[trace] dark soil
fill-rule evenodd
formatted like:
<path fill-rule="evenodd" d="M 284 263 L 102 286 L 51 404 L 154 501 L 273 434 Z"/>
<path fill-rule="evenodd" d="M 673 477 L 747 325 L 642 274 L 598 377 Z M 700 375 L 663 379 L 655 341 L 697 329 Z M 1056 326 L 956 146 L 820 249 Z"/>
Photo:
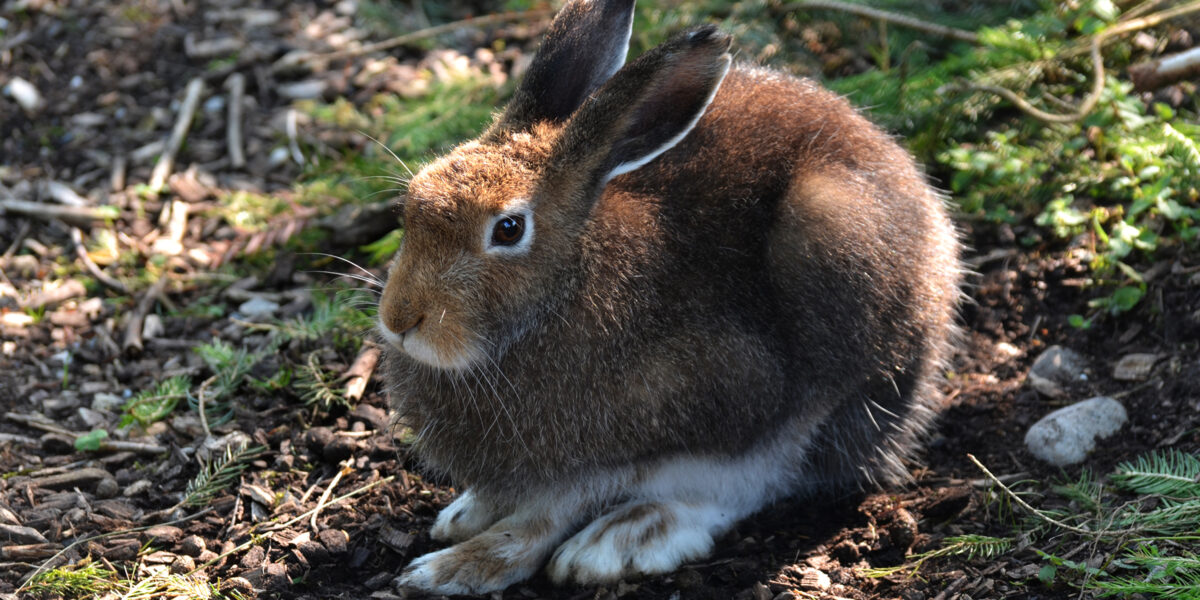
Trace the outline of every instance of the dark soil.
<path fill-rule="evenodd" d="M 99 427 L 114 431 L 119 409 L 94 410 L 96 396 L 142 390 L 169 375 L 208 376 L 191 348 L 219 337 L 253 348 L 267 339 L 234 315 L 239 304 L 254 295 L 278 299 L 281 317 L 312 310 L 303 291 L 322 283 L 306 272 L 313 259 L 292 254 L 284 242 L 307 223 L 301 213 L 259 234 L 244 233 L 213 215 L 191 221 L 182 244 L 208 258 L 173 262 L 164 301 L 151 311 L 162 319 L 163 331 L 147 338 L 142 352 L 123 350 L 125 325 L 145 291 L 124 296 L 96 284 L 56 297 L 47 282 L 65 280 L 75 259 L 66 225 L 6 214 L 0 220 L 0 410 L 0 525 L 32 528 L 36 535 L 1 538 L 0 597 L 11 595 L 38 566 L 74 564 L 88 557 L 143 575 L 157 568 L 199 575 L 247 597 L 350 598 L 402 596 L 389 583 L 412 558 L 438 547 L 427 536 L 435 514 L 453 498 L 453 488 L 420 477 L 399 433 L 388 427 L 385 400 L 376 381 L 352 408 L 315 409 L 290 394 L 248 394 L 215 435 L 243 437 L 266 448 L 205 510 L 172 508 L 198 472 L 203 432 L 194 413 L 182 405 L 171 418 L 125 434 L 128 440 L 168 451 L 79 452 L 73 435 Z M 720 539 L 714 556 L 673 573 L 597 589 L 555 588 L 542 576 L 492 596 L 507 598 L 1019 598 L 1077 598 L 1072 587 L 1046 587 L 1037 580 L 1038 556 L 1020 550 L 995 561 L 950 559 L 928 561 L 917 576 L 866 577 L 865 568 L 897 565 L 951 535 L 1008 533 L 989 498 L 991 484 L 966 456 L 971 453 L 1004 480 L 1052 481 L 1087 467 L 1099 472 L 1158 447 L 1200 448 L 1200 256 L 1169 256 L 1143 267 L 1150 289 L 1139 309 L 1118 318 L 1099 316 L 1087 330 L 1068 325 L 1070 314 L 1090 314 L 1082 248 L 1044 241 L 1023 246 L 1032 229 L 963 222 L 971 268 L 961 315 L 966 334 L 945 385 L 946 407 L 907 487 L 834 499 L 789 501 L 769 508 Z M 278 17 L 266 25 L 245 26 L 246 13 L 221 18 L 234 4 L 40 2 L 10 14 L 0 45 L 0 85 L 17 76 L 35 84 L 46 102 L 38 114 L 25 114 L 8 97 L 0 100 L 0 196 L 38 197 L 42 181 L 66 182 L 90 202 L 122 206 L 119 226 L 145 261 L 162 229 L 151 220 L 167 200 L 182 198 L 200 208 L 213 202 L 210 188 L 247 189 L 286 196 L 300 168 L 270 159 L 289 100 L 276 91 L 293 76 L 270 67 L 291 49 L 329 51 L 328 31 L 354 32 L 326 2 L 247 2 Z M 134 185 L 148 181 L 156 152 L 136 159 L 132 150 L 165 137 L 188 79 L 202 75 L 214 90 L 235 70 L 248 76 L 247 167 L 234 170 L 225 155 L 223 109 L 198 119 L 181 154 L 168 193 L 137 208 Z M 1116 397 L 1129 411 L 1130 424 L 1067 473 L 1036 461 L 1022 440 L 1030 425 L 1055 407 L 1099 395 Z M 1049 400 L 1025 383 L 1031 362 L 1051 344 L 1074 349 L 1089 359 L 1088 377 Z M 523 25 L 455 36 L 463 52 L 500 38 L 527 45 L 539 28 Z M 1142 381 L 1116 381 L 1112 366 L 1129 353 L 1154 353 L 1160 359 Z M 324 81 L 326 98 L 363 92 L 347 81 L 359 67 L 337 65 L 307 76 Z M 242 44 L 235 58 L 189 56 L 184 38 L 200 41 L 232 36 Z M 375 484 L 355 498 L 325 505 L 312 528 L 307 518 L 284 527 L 264 528 L 265 520 L 288 521 L 327 500 Z M 328 368 L 346 370 L 357 358 L 353 350 L 331 345 L 321 357 Z M 302 359 L 302 349 L 287 346 L 258 369 Z M 321 247 L 323 252 L 351 256 L 369 238 Z M 128 158 L 122 185 L 109 185 L 117 157 Z M 417 64 L 423 52 L 398 48 L 398 64 Z M 276 246 L 270 264 L 254 263 L 254 255 Z M 223 316 L 185 308 L 218 305 Z M 481 9 L 458 5 L 459 17 Z M 215 263 L 232 263 L 217 278 Z M 63 352 L 72 356 L 64 378 Z"/>

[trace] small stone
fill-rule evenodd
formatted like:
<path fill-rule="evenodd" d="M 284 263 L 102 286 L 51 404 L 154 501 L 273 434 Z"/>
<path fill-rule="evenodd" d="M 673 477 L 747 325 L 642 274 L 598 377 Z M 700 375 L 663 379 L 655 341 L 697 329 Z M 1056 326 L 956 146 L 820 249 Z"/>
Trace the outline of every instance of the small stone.
<path fill-rule="evenodd" d="M 1054 411 L 1044 417 L 1031 427 L 1025 437 L 1026 446 L 1035 457 L 1056 466 L 1065 466 L 1079 463 L 1084 460 L 1089 452 L 1094 449 L 1097 439 L 1105 438 L 1117 432 L 1126 422 L 1128 417 L 1125 408 L 1117 401 L 1108 397 L 1096 397 Z"/>
<path fill-rule="evenodd" d="M 146 479 L 142 479 L 134 482 L 128 485 L 123 492 L 124 497 L 131 497 L 150 492 L 153 486 L 152 482 Z"/>
<path fill-rule="evenodd" d="M 161 337 L 165 331 L 165 328 L 161 318 L 156 314 L 150 313 L 144 319 L 142 329 L 142 335 L 144 339 L 152 339 Z"/>
<path fill-rule="evenodd" d="M 276 92 L 282 97 L 290 100 L 313 99 L 320 97 L 329 86 L 325 81 L 316 79 L 312 79 L 295 82 L 276 85 Z"/>
<path fill-rule="evenodd" d="M 1113 371 L 1113 378 L 1121 381 L 1139 381 L 1147 379 L 1159 359 L 1158 354 L 1138 353 L 1124 356 L 1116 364 Z"/>
<path fill-rule="evenodd" d="M 262 487 L 251 484 L 246 484 L 241 487 L 242 495 L 266 507 L 273 506 L 276 502 L 276 498 L 274 494 Z"/>
<path fill-rule="evenodd" d="M 205 551 L 206 547 L 205 540 L 199 536 L 195 535 L 191 535 L 182 539 L 179 543 L 178 550 L 183 554 L 192 557 L 199 557 L 201 553 Z"/>
<path fill-rule="evenodd" d="M 36 113 L 43 107 L 44 101 L 40 93 L 34 85 L 23 78 L 17 77 L 12 77 L 4 89 L 5 94 L 13 98 L 22 109 L 28 113 Z"/>
<path fill-rule="evenodd" d="M 194 570 L 196 565 L 194 558 L 186 555 L 177 555 L 174 560 L 170 565 L 171 572 L 175 574 L 185 574 Z"/>
<path fill-rule="evenodd" d="M 287 587 L 291 581 L 287 574 L 286 566 L 279 563 L 266 563 L 260 568 L 246 573 L 246 577 L 250 582 L 259 584 L 258 586 L 269 591 L 278 591 Z"/>
<path fill-rule="evenodd" d="M 120 486 L 114 478 L 110 477 L 99 481 L 96 486 L 95 493 L 98 498 L 105 499 L 116 497 L 120 490 Z"/>
<path fill-rule="evenodd" d="M 221 592 L 237 592 L 243 596 L 251 598 L 255 597 L 254 586 L 250 581 L 243 577 L 231 577 L 223 580 L 221 586 Z"/>
<path fill-rule="evenodd" d="M 169 525 L 156 525 L 144 531 L 142 534 L 145 539 L 150 542 L 161 546 L 172 547 L 183 537 L 183 532 L 180 528 Z"/>
<path fill-rule="evenodd" d="M 802 567 L 797 570 L 800 579 L 799 584 L 800 589 L 816 591 L 825 591 L 829 589 L 832 584 L 830 577 L 822 571 L 809 567 Z"/>
<path fill-rule="evenodd" d="M 1015 358 L 1021 355 L 1022 351 L 1011 343 L 1005 342 L 1000 342 L 995 345 L 994 349 L 997 354 L 1007 359 Z"/>
<path fill-rule="evenodd" d="M 271 318 L 278 309 L 280 305 L 276 302 L 260 297 L 255 297 L 244 302 L 238 307 L 238 311 L 248 318 L 254 319 Z"/>
<path fill-rule="evenodd" d="M 1055 345 L 1048 348 L 1035 360 L 1028 377 L 1031 385 L 1039 392 L 1050 397 L 1062 397 L 1066 394 L 1062 386 L 1085 379 L 1086 360 L 1075 351 Z"/>
<path fill-rule="evenodd" d="M 86 426 L 92 429 L 101 428 L 108 423 L 108 417 L 99 412 L 89 408 L 81 406 L 77 409 L 77 413 Z"/>
<path fill-rule="evenodd" d="M 91 408 L 96 411 L 113 413 L 121 411 L 126 401 L 125 399 L 120 396 L 109 393 L 102 392 L 96 393 L 93 397 Z"/>
<path fill-rule="evenodd" d="M 332 555 L 340 555 L 345 553 L 348 548 L 349 536 L 343 531 L 335 529 L 328 529 L 321 531 L 318 535 L 318 539 Z"/>

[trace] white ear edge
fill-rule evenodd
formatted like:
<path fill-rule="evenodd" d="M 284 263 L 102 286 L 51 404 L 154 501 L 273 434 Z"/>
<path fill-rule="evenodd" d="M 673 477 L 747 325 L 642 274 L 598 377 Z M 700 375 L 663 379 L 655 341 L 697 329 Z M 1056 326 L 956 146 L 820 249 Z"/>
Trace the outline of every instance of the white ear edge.
<path fill-rule="evenodd" d="M 534 225 L 535 221 L 532 208 L 527 198 L 519 198 L 511 202 L 498 214 L 489 219 L 483 233 L 482 246 L 486 254 L 514 256 L 524 254 L 528 252 L 533 242 L 535 232 Z M 524 235 L 516 244 L 509 246 L 492 245 L 491 240 L 494 227 L 502 219 L 518 215 L 524 218 Z"/>
<path fill-rule="evenodd" d="M 686 137 L 704 115 L 720 88 L 730 68 L 731 60 L 730 56 L 725 56 L 723 69 L 716 84 L 711 91 L 702 107 L 684 129 L 668 140 L 662 145 L 640 158 L 619 164 L 602 179 L 602 185 L 607 183 L 615 177 L 635 170 L 649 163 L 660 155 L 676 145 Z"/>

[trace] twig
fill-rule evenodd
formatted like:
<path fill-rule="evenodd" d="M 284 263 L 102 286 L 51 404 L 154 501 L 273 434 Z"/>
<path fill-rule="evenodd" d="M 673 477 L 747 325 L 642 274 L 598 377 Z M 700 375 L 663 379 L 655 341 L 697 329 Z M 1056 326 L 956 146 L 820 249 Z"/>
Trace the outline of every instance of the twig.
<path fill-rule="evenodd" d="M 186 89 L 185 96 L 171 134 L 154 168 L 149 185 L 152 192 L 156 193 L 162 189 L 173 168 L 175 157 L 181 147 L 197 108 L 204 85 L 203 78 L 196 78 L 190 81 Z"/>
<path fill-rule="evenodd" d="M 144 293 L 135 310 L 130 316 L 126 326 L 125 335 L 122 347 L 126 352 L 133 350 L 140 353 L 143 349 L 142 325 L 146 315 L 151 310 L 157 297 L 162 294 L 167 281 L 169 270 L 164 270 L 156 282 Z"/>
<path fill-rule="evenodd" d="M 201 422 L 202 428 L 205 434 L 206 439 L 213 437 L 206 415 L 206 396 L 207 388 L 217 379 L 218 375 L 214 375 L 203 381 L 198 389 L 197 394 L 197 408 Z"/>
<path fill-rule="evenodd" d="M 1089 52 L 1091 57 L 1093 73 L 1093 84 L 1091 90 L 1074 112 L 1060 114 L 1052 113 L 1040 110 L 1011 90 L 998 86 L 972 83 L 966 86 L 950 86 L 949 89 L 964 89 L 970 91 L 981 91 L 994 94 L 1010 102 L 1023 112 L 1036 119 L 1048 123 L 1072 123 L 1082 119 L 1094 109 L 1102 94 L 1106 78 L 1101 48 L 1107 39 L 1120 35 L 1154 26 L 1166 21 L 1200 10 L 1200 0 L 1196 0 L 1179 6 L 1143 17 L 1119 23 L 1094 35 L 1091 39 Z"/>
<path fill-rule="evenodd" d="M 379 348 L 373 345 L 365 344 L 363 348 L 351 366 L 342 377 L 347 380 L 344 394 L 345 398 L 357 401 L 361 398 L 376 367 L 381 353 Z"/>
<path fill-rule="evenodd" d="M 241 120 L 245 89 L 245 78 L 243 74 L 235 72 L 229 76 L 226 83 L 230 96 L 228 102 L 227 125 L 226 131 L 227 135 L 227 143 L 231 166 L 236 169 L 244 167 L 246 162 L 243 150 L 242 131 Z"/>
<path fill-rule="evenodd" d="M 1003 490 L 1012 500 L 1038 518 L 1063 529 L 1089 537 L 1122 535 L 1135 533 L 1140 530 L 1134 528 L 1118 530 L 1098 530 L 1094 531 L 1070 525 L 1055 519 L 1049 516 L 1030 505 L 1014 492 L 989 470 L 972 454 L 967 454 L 967 458 L 981 470 L 992 482 Z"/>
<path fill-rule="evenodd" d="M 1128 72 L 1137 90 L 1142 91 L 1154 90 L 1167 84 L 1200 75 L 1200 46 L 1183 52 L 1158 58 L 1154 60 L 1129 67 Z"/>
<path fill-rule="evenodd" d="M 258 541 L 252 534 L 251 539 L 227 551 L 204 563 L 198 565 L 185 575 L 190 575 L 217 563 L 227 557 L 243 550 L 253 545 Z M 329 501 L 326 507 L 338 504 L 344 500 L 364 493 L 375 487 L 394 480 L 396 476 L 388 476 L 340 496 Z M 286 528 L 309 517 L 316 509 L 314 508 L 285 522 L 276 524 L 272 523 L 273 519 L 260 525 L 275 525 L 271 529 L 267 529 L 263 532 L 271 532 Z M 259 524 L 252 526 L 249 532 L 254 533 Z"/>
<path fill-rule="evenodd" d="M 75 439 L 87 434 L 64 429 L 40 414 L 27 414 L 8 412 L 4 416 L 10 420 L 21 423 L 29 427 Z M 99 442 L 99 450 L 109 452 L 134 452 L 144 454 L 159 454 L 169 451 L 168 447 L 152 443 L 121 440 L 106 440 Z M 5 441 L 5 436 L 10 436 L 15 441 L 25 443 L 25 440 L 31 440 L 35 445 L 37 441 L 23 436 L 8 434 L 0 434 L 0 441 Z"/>
<path fill-rule="evenodd" d="M 79 225 L 89 225 L 94 222 L 114 219 L 119 216 L 119 211 L 114 207 L 91 207 L 69 206 L 19 200 L 12 198 L 0 199 L 0 215 L 11 213 L 34 217 L 47 221 L 56 219 Z"/>
<path fill-rule="evenodd" d="M 974 43 L 978 43 L 978 35 L 973 32 L 927 22 L 911 16 L 864 6 L 829 0 L 807 0 L 786 5 L 781 10 L 785 12 L 790 12 L 798 10 L 830 10 L 848 13 L 908 28 L 943 37 Z"/>
<path fill-rule="evenodd" d="M 353 471 L 352 466 L 354 461 L 353 456 L 345 460 L 339 465 L 339 469 L 326 489 L 319 498 L 316 506 L 311 512 L 310 527 L 314 533 L 318 532 L 317 520 L 321 511 L 324 509 L 333 490 L 343 476 Z"/>
<path fill-rule="evenodd" d="M 48 432 L 69 436 L 78 436 L 76 433 L 58 426 L 51 421 L 46 417 L 39 414 L 27 414 L 12 412 L 6 412 L 5 417 L 10 420 L 17 422 L 33 428 Z"/>
<path fill-rule="evenodd" d="M 467 27 L 480 27 L 516 21 L 541 19 L 552 15 L 554 11 L 550 9 L 537 9 L 528 11 L 502 13 L 465 19 L 408 33 L 385 40 L 356 48 L 322 54 L 311 54 L 297 58 L 301 62 L 330 61 L 355 57 L 375 52 L 386 50 Z M 276 63 L 276 68 L 287 67 L 292 65 Z"/>
<path fill-rule="evenodd" d="M 110 181 L 110 187 L 111 191 L 116 192 L 123 190 L 125 186 L 127 166 L 127 158 L 123 153 L 114 158 L 111 166 Z"/>
<path fill-rule="evenodd" d="M 128 294 L 129 290 L 123 283 L 104 272 L 89 256 L 83 242 L 82 231 L 77 227 L 70 227 L 72 240 L 76 254 L 89 273 L 104 285 L 122 294 Z"/>
<path fill-rule="evenodd" d="M 298 165 L 304 166 L 304 158 L 298 143 L 297 112 L 295 109 L 287 109 L 285 127 L 288 140 L 288 146 L 292 160 Z"/>
<path fill-rule="evenodd" d="M 29 446 L 33 446 L 38 445 L 39 441 L 36 439 L 31 437 L 13 434 L 4 433 L 0 432 L 0 443 L 8 443 L 19 444 Z"/>

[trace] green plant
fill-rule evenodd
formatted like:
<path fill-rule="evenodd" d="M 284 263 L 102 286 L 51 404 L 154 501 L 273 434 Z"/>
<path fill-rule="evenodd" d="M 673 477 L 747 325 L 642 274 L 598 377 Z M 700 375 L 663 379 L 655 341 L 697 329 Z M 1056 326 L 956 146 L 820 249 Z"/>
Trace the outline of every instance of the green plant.
<path fill-rule="evenodd" d="M 301 392 L 301 397 L 307 404 L 315 406 L 323 410 L 328 410 L 334 406 L 349 407 L 349 403 L 341 389 L 337 387 L 337 376 L 329 373 L 321 366 L 316 352 L 309 354 L 306 362 L 297 373 L 295 387 Z"/>
<path fill-rule="evenodd" d="M 226 447 L 224 454 L 204 464 L 194 479 L 186 486 L 184 498 L 178 505 L 197 508 L 206 506 L 214 496 L 234 483 L 242 472 L 248 467 L 248 463 L 267 449 L 261 446 L 250 447 L 243 444 L 236 447 L 232 445 Z"/>
<path fill-rule="evenodd" d="M 189 392 L 190 382 L 186 376 L 174 376 L 157 384 L 154 388 L 144 390 L 131 398 L 124 404 L 124 414 L 119 424 L 122 428 L 135 422 L 144 427 L 164 418 L 174 410 L 180 400 L 186 398 Z"/>
<path fill-rule="evenodd" d="M 65 598 L 85 598 L 98 597 L 115 586 L 116 572 L 86 560 L 80 564 L 70 567 L 59 567 L 42 572 L 36 575 L 26 584 L 26 588 L 31 595 L 38 597 L 57 596 Z"/>

